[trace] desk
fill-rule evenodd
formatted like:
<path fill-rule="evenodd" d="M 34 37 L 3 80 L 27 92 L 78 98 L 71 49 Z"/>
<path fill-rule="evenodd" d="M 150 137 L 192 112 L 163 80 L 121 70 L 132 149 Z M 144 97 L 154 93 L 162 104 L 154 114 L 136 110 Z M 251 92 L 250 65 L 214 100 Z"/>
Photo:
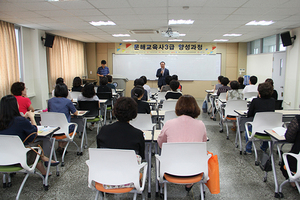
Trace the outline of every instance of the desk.
<path fill-rule="evenodd" d="M 48 183 L 48 177 L 50 170 L 51 162 L 53 154 L 54 153 L 54 156 L 56 162 L 57 160 L 56 155 L 54 152 L 54 151 L 55 147 L 54 148 L 55 142 L 55 138 L 52 138 L 53 133 L 60 129 L 59 127 L 53 127 L 37 126 L 38 130 L 37 140 L 38 139 L 42 140 L 46 140 L 50 141 L 51 145 L 51 149 L 49 157 L 49 160 L 47 168 L 47 174 L 46 172 L 44 187 L 47 192 L 49 186 Z M 59 176 L 58 164 L 56 167 L 56 175 Z M 43 147 L 43 148 L 47 149 L 44 147 Z"/>
<path fill-rule="evenodd" d="M 153 135 L 152 136 L 152 131 L 148 130 L 149 131 L 142 131 L 144 132 L 145 142 L 147 148 L 146 153 L 147 151 L 147 156 L 146 156 L 148 163 L 148 198 L 152 197 L 151 196 L 151 166 L 152 160 L 151 158 L 152 154 L 151 149 L 152 151 L 152 142 L 155 142 L 157 147 L 157 143 L 156 143 L 158 135 L 160 134 L 161 130 L 155 130 Z M 158 195 L 158 183 L 156 180 L 156 191 Z M 157 153 L 157 148 L 156 150 Z M 156 174 L 156 169 L 155 172 Z M 156 175 L 155 176 L 156 178 Z"/>
<path fill-rule="evenodd" d="M 278 189 L 277 174 L 276 176 L 275 166 L 274 155 L 273 148 L 276 143 L 286 143 L 285 137 L 283 136 L 278 135 L 275 131 L 271 130 L 265 130 L 265 134 L 266 133 L 271 136 L 272 140 L 273 141 L 269 142 L 270 146 L 270 152 L 272 167 L 273 174 L 274 178 L 275 188 L 275 198 L 281 198 L 283 197 L 282 193 L 279 193 Z"/>
<path fill-rule="evenodd" d="M 120 94 L 120 97 L 126 96 L 124 94 L 125 89 L 116 89 L 117 94 Z"/>

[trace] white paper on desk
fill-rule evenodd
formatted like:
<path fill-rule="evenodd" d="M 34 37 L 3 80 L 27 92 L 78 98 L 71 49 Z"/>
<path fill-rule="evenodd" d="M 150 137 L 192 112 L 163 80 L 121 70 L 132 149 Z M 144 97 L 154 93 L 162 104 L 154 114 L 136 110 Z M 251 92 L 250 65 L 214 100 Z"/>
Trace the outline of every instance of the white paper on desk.
<path fill-rule="evenodd" d="M 285 136 L 286 130 L 286 128 L 282 127 L 278 127 L 271 129 L 278 134 L 280 136 Z"/>

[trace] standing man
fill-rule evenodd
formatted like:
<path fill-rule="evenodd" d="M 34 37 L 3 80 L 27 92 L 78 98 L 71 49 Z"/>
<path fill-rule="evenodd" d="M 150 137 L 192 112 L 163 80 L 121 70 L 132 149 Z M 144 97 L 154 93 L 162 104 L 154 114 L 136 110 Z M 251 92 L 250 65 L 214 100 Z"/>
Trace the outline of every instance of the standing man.
<path fill-rule="evenodd" d="M 110 73 L 109 70 L 110 69 L 106 66 L 104 65 L 106 65 L 106 61 L 104 60 L 102 60 L 101 63 L 101 67 L 98 68 L 97 72 L 97 76 L 99 76 L 99 83 L 101 86 L 101 79 Z"/>
<path fill-rule="evenodd" d="M 169 76 L 169 70 L 165 68 L 165 63 L 166 62 L 162 61 L 160 63 L 161 68 L 157 70 L 156 77 L 158 77 L 158 87 L 160 88 L 164 85 L 166 85 L 165 77 Z"/>

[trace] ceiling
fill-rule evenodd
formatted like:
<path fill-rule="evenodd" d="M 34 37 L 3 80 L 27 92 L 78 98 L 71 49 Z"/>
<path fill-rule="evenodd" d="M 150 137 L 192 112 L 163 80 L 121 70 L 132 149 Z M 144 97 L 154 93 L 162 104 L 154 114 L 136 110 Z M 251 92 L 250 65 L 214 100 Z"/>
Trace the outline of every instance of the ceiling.
<path fill-rule="evenodd" d="M 152 29 L 162 31 L 166 31 L 169 26 L 174 30 L 187 35 L 179 38 L 186 42 L 213 42 L 214 39 L 229 39 L 229 42 L 246 42 L 276 34 L 295 28 L 300 27 L 300 0 L 68 0 L 61 0 L 58 2 L 49 2 L 45 0 L 0 0 L 0 20 L 18 24 L 29 28 L 45 30 L 47 32 L 85 42 L 122 42 L 123 39 L 135 39 L 139 42 L 166 42 L 168 39 L 159 34 L 132 34 L 128 31 L 135 29 Z M 190 19 L 195 20 L 194 25 L 176 25 L 168 26 L 168 19 Z M 269 26 L 245 26 L 245 24 L 254 20 L 258 21 L 263 20 L 269 21 L 273 20 L 275 23 Z M 105 26 L 95 27 L 89 24 L 90 21 L 109 21 L 116 22 L 116 26 Z M 229 33 L 243 34 L 239 37 L 225 37 L 222 35 Z M 130 34 L 130 37 L 115 38 L 111 34 Z M 186 11 L 183 6 L 190 6 Z"/>

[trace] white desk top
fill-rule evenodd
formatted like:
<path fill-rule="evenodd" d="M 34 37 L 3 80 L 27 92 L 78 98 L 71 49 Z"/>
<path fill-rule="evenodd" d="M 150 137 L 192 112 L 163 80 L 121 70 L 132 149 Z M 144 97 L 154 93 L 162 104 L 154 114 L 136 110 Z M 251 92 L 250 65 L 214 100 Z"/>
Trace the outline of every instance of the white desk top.
<path fill-rule="evenodd" d="M 285 136 L 281 136 L 277 134 L 274 130 L 265 130 L 265 134 L 266 133 L 269 135 L 273 138 L 280 141 L 285 141 L 286 140 Z"/>
<path fill-rule="evenodd" d="M 280 113 L 284 114 L 282 115 L 285 116 L 291 116 L 300 115 L 300 110 L 296 109 L 291 109 L 293 110 L 275 110 L 275 112 Z M 237 114 L 242 115 L 246 115 L 248 111 L 246 110 L 234 110 Z"/>
<path fill-rule="evenodd" d="M 46 136 L 60 129 L 59 128 L 59 127 L 42 126 L 37 126 L 38 132 L 38 136 Z"/>

